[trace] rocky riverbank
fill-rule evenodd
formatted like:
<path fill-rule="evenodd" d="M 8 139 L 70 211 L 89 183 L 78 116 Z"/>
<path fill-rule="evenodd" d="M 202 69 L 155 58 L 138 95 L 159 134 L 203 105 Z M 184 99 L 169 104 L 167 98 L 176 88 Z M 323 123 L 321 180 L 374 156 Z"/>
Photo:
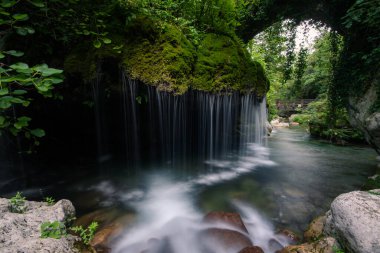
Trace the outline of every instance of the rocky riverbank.
<path fill-rule="evenodd" d="M 72 203 L 67 200 L 61 200 L 55 204 L 50 206 L 46 203 L 42 202 L 26 201 L 23 202 L 23 213 L 18 213 L 10 212 L 10 203 L 8 199 L 0 198 L 0 253 L 35 253 L 39 252 L 76 253 L 80 251 L 75 248 L 75 243 L 80 241 L 80 238 L 72 235 L 67 235 L 63 236 L 58 239 L 50 238 L 41 238 L 41 225 L 46 222 L 58 222 L 55 224 L 64 224 L 69 220 L 75 216 L 75 209 Z M 47 228 L 51 230 L 52 236 L 54 232 L 53 228 Z"/>
<path fill-rule="evenodd" d="M 380 189 L 368 191 L 355 191 L 340 195 L 332 202 L 330 210 L 324 215 L 313 220 L 303 235 L 303 242 L 295 234 L 287 230 L 279 231 L 267 247 L 271 252 L 282 253 L 334 253 L 338 252 L 355 253 L 375 253 L 380 252 Z M 44 252 L 74 253 L 83 252 L 78 248 L 81 238 L 72 235 L 66 234 L 58 238 L 42 238 L 41 224 L 45 222 L 52 222 L 56 221 L 65 224 L 75 216 L 75 208 L 69 200 L 62 200 L 51 206 L 43 202 L 25 201 L 25 211 L 21 213 L 13 213 L 9 211 L 9 200 L 0 198 L 0 252 L 5 253 L 21 252 L 25 253 Z M 204 217 L 203 222 L 207 228 L 201 233 L 199 243 L 207 244 L 211 242 L 219 245 L 230 252 L 243 253 L 264 253 L 263 249 L 253 244 L 250 238 L 256 235 L 249 235 L 245 225 L 239 214 L 222 212 L 211 212 Z M 99 211 L 80 217 L 75 223 L 85 225 L 95 220 L 100 223 L 100 228 L 90 243 L 91 249 L 85 252 L 111 252 L 114 239 L 121 234 L 122 228 L 131 224 L 135 216 L 115 214 L 111 217 Z M 171 252 L 166 249 L 167 244 L 154 238 L 147 238 L 147 252 Z M 279 234 L 286 240 L 277 241 Z M 283 245 L 284 241 L 288 242 L 289 246 Z"/>

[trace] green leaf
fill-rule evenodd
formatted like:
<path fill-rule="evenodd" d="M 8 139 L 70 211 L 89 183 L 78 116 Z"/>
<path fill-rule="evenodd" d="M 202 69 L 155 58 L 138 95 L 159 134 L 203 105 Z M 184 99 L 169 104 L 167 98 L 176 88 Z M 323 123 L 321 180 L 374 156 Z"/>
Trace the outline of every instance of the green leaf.
<path fill-rule="evenodd" d="M 12 0 L 2 0 L 0 4 L 0 6 L 1 6 L 5 8 L 13 7 L 17 2 L 18 1 Z"/>
<path fill-rule="evenodd" d="M 39 0 L 30 0 L 29 2 L 35 6 L 41 8 L 45 6 L 44 2 Z"/>
<path fill-rule="evenodd" d="M 23 116 L 18 118 L 16 123 L 14 123 L 14 126 L 15 128 L 20 130 L 21 129 L 24 127 L 25 127 L 29 125 L 29 121 L 31 121 L 31 118 Z"/>
<path fill-rule="evenodd" d="M 108 38 L 103 38 L 103 40 L 104 44 L 108 44 L 112 43 L 112 40 Z"/>
<path fill-rule="evenodd" d="M 12 106 L 12 102 L 11 101 L 12 97 L 8 96 L 4 96 L 6 97 L 0 97 L 0 109 L 7 109 L 11 107 Z"/>
<path fill-rule="evenodd" d="M 102 44 L 99 40 L 95 40 L 94 42 L 93 40 L 93 44 L 95 48 L 100 48 Z"/>
<path fill-rule="evenodd" d="M 43 69 L 42 72 L 42 76 L 46 77 L 49 76 L 57 74 L 61 74 L 63 71 L 63 70 L 51 68 L 46 68 L 48 69 Z"/>
<path fill-rule="evenodd" d="M 45 131 L 42 129 L 36 128 L 38 129 L 34 129 L 30 131 L 31 134 L 35 136 L 40 138 L 45 136 Z"/>
<path fill-rule="evenodd" d="M 0 117 L 0 125 L 2 126 L 3 125 L 5 121 L 5 117 L 1 116 Z"/>
<path fill-rule="evenodd" d="M 17 57 L 20 57 L 24 55 L 24 53 L 20 51 L 12 50 L 8 50 L 10 51 L 5 51 L 4 53 Z"/>
<path fill-rule="evenodd" d="M 8 88 L 3 88 L 1 89 L 0 90 L 0 96 L 2 96 L 8 94 L 9 92 Z"/>
<path fill-rule="evenodd" d="M 0 52 L 0 59 L 6 58 L 5 57 L 5 55 L 4 54 Z"/>
<path fill-rule="evenodd" d="M 20 21 L 25 21 L 29 19 L 29 18 L 28 14 L 15 14 L 12 16 L 15 20 Z"/>
<path fill-rule="evenodd" d="M 35 30 L 34 29 L 30 27 L 27 27 L 25 28 L 29 34 L 34 34 L 35 32 Z"/>
<path fill-rule="evenodd" d="M 28 30 L 26 28 L 22 27 L 16 27 L 15 30 L 16 28 L 16 33 L 22 36 L 24 36 L 28 35 Z"/>
<path fill-rule="evenodd" d="M 19 63 L 21 62 L 14 64 L 13 64 L 9 67 L 16 70 L 26 70 L 30 67 L 26 64 L 24 63 Z"/>
<path fill-rule="evenodd" d="M 10 16 L 10 13 L 5 11 L 2 9 L 0 9 L 0 14 L 6 16 Z"/>
<path fill-rule="evenodd" d="M 27 91 L 25 90 L 15 90 L 11 93 L 14 95 L 23 95 L 27 93 Z"/>

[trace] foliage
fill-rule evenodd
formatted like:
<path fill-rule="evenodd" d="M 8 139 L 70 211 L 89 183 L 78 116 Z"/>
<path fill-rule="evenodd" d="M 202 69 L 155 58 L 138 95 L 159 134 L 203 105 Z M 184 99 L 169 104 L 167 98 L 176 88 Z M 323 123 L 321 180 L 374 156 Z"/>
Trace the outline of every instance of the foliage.
<path fill-rule="evenodd" d="M 9 200 L 9 211 L 13 213 L 24 213 L 26 210 L 25 199 L 20 192 L 17 192 L 17 194 Z"/>
<path fill-rule="evenodd" d="M 296 122 L 302 125 L 307 124 L 310 122 L 311 115 L 309 114 L 303 113 L 305 114 L 295 114 L 291 119 L 291 121 Z"/>
<path fill-rule="evenodd" d="M 333 252 L 336 253 L 344 253 L 344 251 L 340 248 L 334 245 L 333 248 Z"/>
<path fill-rule="evenodd" d="M 348 114 L 346 108 L 340 108 L 336 110 L 336 118 L 334 119 L 335 123 L 332 127 L 330 124 L 330 116 L 328 108 L 328 101 L 325 95 L 324 97 L 314 102 L 309 104 L 305 112 L 310 115 L 309 128 L 312 135 L 323 138 L 329 140 L 333 142 L 340 142 L 344 141 L 349 142 L 362 142 L 364 139 L 363 135 L 357 130 L 351 127 L 348 121 Z"/>
<path fill-rule="evenodd" d="M 24 24 L 29 18 L 29 14 L 23 13 L 13 12 L 16 7 L 18 1 L 7 1 L 3 0 L 0 4 L 0 13 L 1 21 L 0 25 L 7 28 L 2 32 L 4 36 L 0 40 L 0 108 L 3 112 L 0 116 L 0 134 L 7 130 L 16 137 L 22 133 L 27 139 L 33 140 L 35 145 L 39 144 L 38 138 L 45 136 L 44 130 L 37 128 L 36 129 L 30 128 L 31 117 L 18 115 L 17 111 L 19 107 L 28 107 L 32 101 L 33 93 L 38 93 L 44 97 L 52 97 L 52 91 L 55 86 L 63 81 L 62 70 L 50 68 L 45 64 L 41 64 L 30 67 L 28 64 L 18 61 L 14 61 L 14 57 L 20 57 L 25 56 L 23 52 L 11 49 L 5 50 L 3 48 L 7 38 L 15 33 L 22 36 L 35 33 L 34 29 Z M 38 8 L 42 8 L 46 5 L 40 1 L 35 0 L 27 2 Z"/>
<path fill-rule="evenodd" d="M 95 233 L 99 225 L 97 222 L 93 222 L 85 229 L 81 226 L 72 227 L 71 230 L 79 234 L 82 239 L 84 244 L 89 245 L 90 241 L 94 238 Z"/>
<path fill-rule="evenodd" d="M 368 179 L 364 186 L 363 187 L 364 190 L 366 190 L 379 189 L 380 187 L 380 175 L 378 174 L 376 174 L 376 175 L 369 178 Z"/>
<path fill-rule="evenodd" d="M 342 52 L 336 72 L 336 81 L 337 85 L 336 90 L 344 103 L 348 103 L 347 96 L 356 97 L 360 97 L 368 88 L 373 78 L 378 72 L 380 61 L 380 23 L 379 0 L 357 0 L 349 9 L 343 19 L 343 25 L 347 32 Z M 380 96 L 377 96 L 377 100 L 372 109 L 372 113 L 380 110 Z M 377 94 L 380 94 L 380 85 L 376 85 Z"/>
<path fill-rule="evenodd" d="M 54 222 L 46 221 L 48 222 L 43 222 L 40 227 L 41 233 L 41 238 L 50 238 L 59 239 L 67 235 L 65 223 L 58 221 L 52 221 Z"/>
<path fill-rule="evenodd" d="M 54 205 L 55 203 L 55 199 L 51 197 L 46 197 L 44 198 L 44 202 L 45 202 L 50 206 Z"/>

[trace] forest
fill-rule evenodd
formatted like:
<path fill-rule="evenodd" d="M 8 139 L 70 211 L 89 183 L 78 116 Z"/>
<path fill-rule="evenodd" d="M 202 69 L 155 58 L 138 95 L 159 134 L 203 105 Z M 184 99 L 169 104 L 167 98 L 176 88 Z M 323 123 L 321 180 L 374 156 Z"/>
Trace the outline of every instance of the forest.
<path fill-rule="evenodd" d="M 380 0 L 374 0 L 102 0 L 0 0 L 0 224 L 0 252 L 98 252 L 205 253 L 294 252 L 380 252 L 379 174 L 380 130 Z M 24 245 L 25 235 L 19 234 L 23 229 L 34 239 Z M 351 215 L 362 214 L 355 225 Z M 22 214 L 31 218 L 26 228 Z M 367 212 L 376 214 L 368 219 Z"/>

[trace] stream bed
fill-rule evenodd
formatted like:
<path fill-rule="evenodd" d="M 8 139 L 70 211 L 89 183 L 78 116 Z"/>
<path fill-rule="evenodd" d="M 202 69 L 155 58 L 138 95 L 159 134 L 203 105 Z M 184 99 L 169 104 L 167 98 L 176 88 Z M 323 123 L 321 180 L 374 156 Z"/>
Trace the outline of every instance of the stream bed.
<path fill-rule="evenodd" d="M 265 252 L 272 252 L 267 246 L 272 237 L 285 246 L 287 242 L 276 236 L 275 230 L 287 228 L 301 235 L 313 218 L 327 211 L 332 200 L 341 193 L 359 189 L 369 176 L 373 175 L 376 168 L 376 154 L 370 147 L 350 146 L 337 146 L 318 140 L 312 139 L 304 129 L 284 129 L 275 130 L 270 137 L 266 137 L 263 145 L 250 143 L 241 151 L 231 152 L 222 159 L 214 159 L 208 160 L 194 159 L 189 162 L 141 163 L 136 170 L 126 170 L 124 163 L 114 162 L 103 163 L 92 168 L 78 170 L 95 170 L 99 173 L 81 175 L 73 173 L 72 177 L 40 189 L 36 188 L 22 190 L 33 198 L 38 199 L 38 195 L 49 195 L 57 199 L 66 198 L 72 200 L 77 210 L 78 216 L 101 210 L 105 216 L 132 217 L 128 223 L 122 236 L 118 239 L 113 248 L 115 253 L 130 252 L 140 252 L 148 239 L 164 236 L 181 242 L 173 246 L 173 252 L 202 252 L 202 249 L 192 248 L 202 227 L 202 217 L 210 211 L 218 210 L 225 211 L 236 211 L 241 214 L 249 232 L 255 235 L 251 241 L 263 248 Z M 224 252 L 214 247 L 211 251 Z"/>

